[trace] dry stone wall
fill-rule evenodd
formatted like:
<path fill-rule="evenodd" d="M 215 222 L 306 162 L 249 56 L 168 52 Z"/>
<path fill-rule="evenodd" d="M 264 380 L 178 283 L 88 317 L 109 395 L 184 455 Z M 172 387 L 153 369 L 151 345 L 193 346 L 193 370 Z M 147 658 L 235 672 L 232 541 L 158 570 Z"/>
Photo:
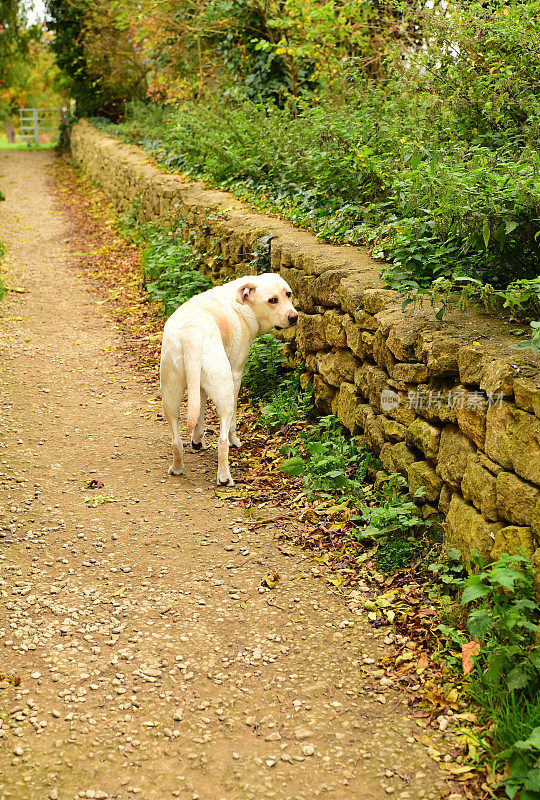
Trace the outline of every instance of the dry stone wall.
<path fill-rule="evenodd" d="M 530 352 L 512 350 L 507 321 L 479 313 L 450 312 L 442 322 L 436 319 L 432 307 L 412 305 L 403 310 L 400 296 L 382 287 L 378 265 L 363 248 L 320 243 L 315 236 L 272 216 L 252 212 L 230 195 L 181 176 L 162 173 L 142 150 L 99 132 L 83 121 L 72 130 L 72 157 L 82 170 L 123 210 L 134 209 L 141 222 L 172 217 L 181 220 L 205 258 L 206 268 L 214 281 L 252 271 L 253 254 L 262 238 L 270 236 L 270 268 L 281 273 L 293 290 L 300 315 L 298 326 L 284 334 L 285 349 L 292 365 L 304 362 L 307 370 L 305 380 L 313 380 L 315 401 L 320 413 L 336 412 L 351 434 L 361 436 L 390 472 L 398 472 L 407 479 L 411 492 L 424 488 L 423 512 L 426 518 L 441 511 L 446 519 L 446 542 L 467 554 L 475 547 L 485 560 L 521 548 L 531 556 L 540 575 L 540 368 Z"/>

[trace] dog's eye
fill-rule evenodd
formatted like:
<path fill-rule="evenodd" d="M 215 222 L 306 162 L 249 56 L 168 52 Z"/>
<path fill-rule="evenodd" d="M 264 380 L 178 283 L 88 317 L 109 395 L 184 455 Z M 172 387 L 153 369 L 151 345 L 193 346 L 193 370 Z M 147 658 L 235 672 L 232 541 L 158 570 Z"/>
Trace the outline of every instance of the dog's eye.
<path fill-rule="evenodd" d="M 271 297 L 270 299 L 269 297 L 268 303 L 273 304 L 277 304 L 278 302 L 278 298 L 276 297 Z"/>
<path fill-rule="evenodd" d="M 292 292 L 291 291 L 287 291 L 286 293 L 286 297 L 289 298 L 293 297 L 292 296 Z"/>

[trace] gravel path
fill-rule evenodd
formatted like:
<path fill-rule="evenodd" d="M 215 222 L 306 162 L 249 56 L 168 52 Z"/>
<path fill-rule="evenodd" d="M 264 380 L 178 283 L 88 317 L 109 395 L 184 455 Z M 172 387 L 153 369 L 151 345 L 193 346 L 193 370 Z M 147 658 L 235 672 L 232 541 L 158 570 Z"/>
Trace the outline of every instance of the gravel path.
<path fill-rule="evenodd" d="M 0 208 L 0 237 L 8 244 L 8 285 L 27 289 L 27 293 L 10 293 L 0 307 L 0 634 L 0 712 L 4 718 L 0 733 L 0 798 L 27 800 L 86 798 L 297 800 L 325 797 L 365 800 L 438 798 L 446 780 L 430 756 L 400 692 L 382 684 L 373 665 L 386 648 L 384 633 L 372 630 L 354 615 L 344 599 L 311 572 L 311 561 L 301 550 L 290 547 L 291 557 L 276 550 L 271 527 L 251 530 L 241 510 L 216 498 L 213 486 L 215 452 L 187 453 L 187 475 L 171 479 L 165 474 L 170 459 L 167 426 L 156 422 L 153 390 L 123 361 L 119 334 L 84 280 L 75 274 L 69 225 L 46 186 L 51 152 L 0 152 L 0 184 L 8 199 Z M 273 592 L 260 589 L 261 579 L 276 569 L 282 576 Z M 86 491 L 85 481 L 100 480 L 104 487 Z"/>

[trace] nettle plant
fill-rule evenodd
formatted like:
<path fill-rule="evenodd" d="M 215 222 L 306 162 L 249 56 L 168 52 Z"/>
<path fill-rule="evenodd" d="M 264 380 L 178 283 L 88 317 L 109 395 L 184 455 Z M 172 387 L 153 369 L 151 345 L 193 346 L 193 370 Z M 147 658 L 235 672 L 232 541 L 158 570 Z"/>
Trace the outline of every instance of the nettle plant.
<path fill-rule="evenodd" d="M 465 681 L 464 687 L 469 696 L 478 703 L 480 716 L 489 727 L 494 772 L 504 775 L 500 783 L 509 798 L 519 796 L 520 800 L 538 800 L 540 789 L 540 678 L 540 608 L 534 599 L 533 570 L 526 555 L 504 553 L 492 565 L 486 565 L 474 550 L 469 566 L 474 571 L 465 578 L 458 551 L 451 550 L 446 564 L 431 565 L 431 569 L 438 574 L 444 591 L 454 598 L 459 608 L 446 607 L 446 616 L 459 621 L 454 625 L 439 625 L 438 629 L 450 652 L 466 644 L 477 644 L 477 650 L 472 671 Z"/>

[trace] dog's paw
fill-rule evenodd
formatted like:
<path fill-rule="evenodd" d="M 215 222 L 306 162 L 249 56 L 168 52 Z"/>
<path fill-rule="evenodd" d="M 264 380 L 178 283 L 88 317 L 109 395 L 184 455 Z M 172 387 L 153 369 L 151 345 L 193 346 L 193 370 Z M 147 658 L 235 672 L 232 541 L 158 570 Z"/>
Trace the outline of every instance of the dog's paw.
<path fill-rule="evenodd" d="M 204 437 L 203 437 L 200 442 L 197 442 L 192 439 L 191 441 L 191 445 L 192 449 L 197 451 L 199 450 L 203 450 L 207 449 L 207 445 L 206 445 Z"/>
<path fill-rule="evenodd" d="M 229 438 L 229 442 L 230 444 L 238 449 L 240 449 L 242 444 L 240 439 L 235 435 L 230 435 Z"/>
<path fill-rule="evenodd" d="M 173 463 L 168 469 L 168 474 L 171 475 L 180 475 L 184 474 L 184 468 L 182 467 L 175 467 Z"/>
<path fill-rule="evenodd" d="M 234 486 L 234 482 L 231 476 L 219 476 L 218 474 L 217 481 L 217 485 L 223 487 L 228 486 L 226 487 L 230 487 Z"/>

